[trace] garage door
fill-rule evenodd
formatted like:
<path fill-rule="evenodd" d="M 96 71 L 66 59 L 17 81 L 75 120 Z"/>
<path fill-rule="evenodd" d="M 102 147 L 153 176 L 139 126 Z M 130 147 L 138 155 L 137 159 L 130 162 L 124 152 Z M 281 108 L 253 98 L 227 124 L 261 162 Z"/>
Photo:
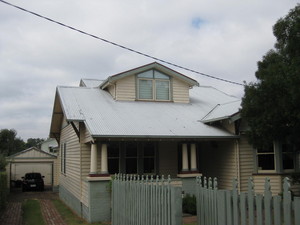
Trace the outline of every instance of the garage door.
<path fill-rule="evenodd" d="M 45 185 L 52 185 L 53 176 L 52 171 L 52 163 L 27 163 L 21 162 L 23 163 L 12 163 L 11 166 L 11 179 L 14 180 L 22 180 L 22 176 L 23 178 L 26 173 L 34 172 L 38 172 L 42 174 L 43 177 L 44 175 L 44 181 Z"/>

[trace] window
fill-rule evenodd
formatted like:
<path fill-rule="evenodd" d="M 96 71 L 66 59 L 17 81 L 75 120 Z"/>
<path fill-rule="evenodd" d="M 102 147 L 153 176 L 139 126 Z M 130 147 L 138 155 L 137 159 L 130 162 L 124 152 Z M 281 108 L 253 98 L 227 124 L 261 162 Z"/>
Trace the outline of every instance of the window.
<path fill-rule="evenodd" d="M 143 173 L 146 174 L 154 174 L 155 172 L 155 144 L 150 142 L 149 143 L 145 143 L 143 146 Z"/>
<path fill-rule="evenodd" d="M 117 143 L 110 143 L 108 144 L 107 145 L 108 163 L 108 168 L 109 174 L 112 174 L 119 173 L 119 144 Z"/>
<path fill-rule="evenodd" d="M 295 166 L 294 165 L 294 158 L 295 152 L 293 150 L 293 146 L 285 143 L 283 144 L 282 145 L 282 156 L 283 170 L 285 171 L 290 170 L 294 170 Z"/>
<path fill-rule="evenodd" d="M 61 146 L 61 173 L 65 174 L 66 172 L 66 143 L 62 143 Z"/>
<path fill-rule="evenodd" d="M 125 158 L 126 174 L 137 174 L 137 168 L 138 152 L 137 143 L 126 143 L 125 151 Z"/>
<path fill-rule="evenodd" d="M 156 174 L 156 143 L 154 142 L 109 142 L 107 144 L 108 164 L 108 168 L 109 174 L 121 173 L 132 174 Z"/>
<path fill-rule="evenodd" d="M 258 171 L 262 171 L 266 172 L 275 171 L 275 154 L 273 144 L 269 144 L 271 145 L 263 148 L 261 148 L 257 149 L 257 157 Z"/>
<path fill-rule="evenodd" d="M 145 72 L 144 72 L 137 75 L 138 89 L 138 99 L 143 100 L 152 100 L 165 101 L 169 101 L 170 99 L 170 77 L 158 71 L 154 70 L 150 70 Z"/>

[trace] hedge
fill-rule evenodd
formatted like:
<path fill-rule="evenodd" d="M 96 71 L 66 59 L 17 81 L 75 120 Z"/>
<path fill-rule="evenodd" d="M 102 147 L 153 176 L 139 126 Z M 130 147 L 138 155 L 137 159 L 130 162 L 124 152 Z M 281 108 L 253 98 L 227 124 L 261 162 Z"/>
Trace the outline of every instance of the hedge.
<path fill-rule="evenodd" d="M 7 201 L 8 190 L 7 185 L 7 176 L 6 172 L 0 172 L 0 211 L 1 211 L 6 207 Z"/>

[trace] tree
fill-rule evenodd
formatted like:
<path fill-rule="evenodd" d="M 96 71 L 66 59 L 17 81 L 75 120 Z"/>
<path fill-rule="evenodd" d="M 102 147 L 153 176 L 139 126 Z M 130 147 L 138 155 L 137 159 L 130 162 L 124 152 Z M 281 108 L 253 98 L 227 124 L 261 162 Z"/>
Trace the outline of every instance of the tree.
<path fill-rule="evenodd" d="M 7 164 L 7 162 L 3 154 L 0 154 L 0 172 L 3 171 L 5 171 L 5 168 Z"/>
<path fill-rule="evenodd" d="M 25 144 L 23 140 L 17 137 L 17 132 L 13 129 L 1 129 L 0 132 L 0 154 L 4 155 L 5 156 L 11 155 L 17 152 L 24 150 Z"/>
<path fill-rule="evenodd" d="M 276 39 L 275 49 L 269 51 L 258 64 L 258 69 L 255 74 L 257 81 L 249 84 L 245 84 L 245 94 L 242 100 L 242 116 L 247 122 L 250 128 L 248 133 L 251 143 L 256 147 L 266 147 L 275 140 L 286 142 L 292 145 L 296 149 L 300 149 L 300 56 L 300 3 L 289 12 L 287 16 L 278 20 L 272 29 Z"/>
<path fill-rule="evenodd" d="M 35 147 L 39 145 L 40 143 L 44 141 L 44 139 L 38 138 L 30 138 L 28 139 L 27 140 L 27 141 L 25 145 L 26 148 Z"/>

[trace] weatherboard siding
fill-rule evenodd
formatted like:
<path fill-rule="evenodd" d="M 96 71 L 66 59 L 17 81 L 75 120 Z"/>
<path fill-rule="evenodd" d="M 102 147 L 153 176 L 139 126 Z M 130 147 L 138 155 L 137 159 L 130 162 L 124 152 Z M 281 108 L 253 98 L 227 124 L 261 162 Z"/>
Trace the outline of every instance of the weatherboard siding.
<path fill-rule="evenodd" d="M 272 188 L 271 190 L 273 195 L 276 195 L 282 192 L 282 181 L 283 177 L 281 175 L 273 174 L 275 175 L 270 174 L 266 175 L 267 174 L 259 174 L 253 176 L 254 188 L 255 192 L 258 193 L 264 193 L 264 191 L 265 181 L 266 177 L 270 178 L 270 183 Z"/>
<path fill-rule="evenodd" d="M 79 140 L 71 125 L 67 125 L 61 132 L 61 144 L 67 143 L 66 144 L 66 173 L 64 174 L 61 173 L 60 178 L 60 184 L 79 200 L 81 199 L 81 174 L 80 167 L 81 169 L 80 158 L 80 149 Z M 59 162 L 61 162 L 60 157 L 59 158 Z"/>
<path fill-rule="evenodd" d="M 172 100 L 177 103 L 189 103 L 189 85 L 177 79 L 172 79 L 172 85 L 173 95 Z"/>
<path fill-rule="evenodd" d="M 116 84 L 116 100 L 135 101 L 136 99 L 136 89 L 135 80 L 135 76 L 130 76 L 126 77 L 117 81 Z"/>
<path fill-rule="evenodd" d="M 90 170 L 90 166 L 91 144 L 81 144 L 81 178 L 84 179 L 89 175 Z"/>
<path fill-rule="evenodd" d="M 80 142 L 82 143 L 86 143 L 92 141 L 93 139 L 90 134 L 90 133 L 84 123 L 80 123 L 79 125 L 80 137 Z"/>
<path fill-rule="evenodd" d="M 252 146 L 248 143 L 247 137 L 246 137 L 243 135 L 241 135 L 241 137 L 239 141 L 239 148 L 240 150 L 239 155 L 240 163 L 239 161 L 240 167 L 240 185 L 241 191 L 247 191 L 248 181 L 249 177 L 251 177 L 254 171 L 254 155 Z"/>
<path fill-rule="evenodd" d="M 116 94 L 115 89 L 115 85 L 111 85 L 108 87 L 108 91 L 115 100 L 115 96 L 116 98 L 115 94 Z"/>
<path fill-rule="evenodd" d="M 218 187 L 221 189 L 232 189 L 232 179 L 237 177 L 237 168 L 236 151 L 234 141 L 223 141 L 221 142 L 204 142 L 200 144 L 199 149 L 199 161 L 200 173 L 207 177 L 218 177 Z"/>

